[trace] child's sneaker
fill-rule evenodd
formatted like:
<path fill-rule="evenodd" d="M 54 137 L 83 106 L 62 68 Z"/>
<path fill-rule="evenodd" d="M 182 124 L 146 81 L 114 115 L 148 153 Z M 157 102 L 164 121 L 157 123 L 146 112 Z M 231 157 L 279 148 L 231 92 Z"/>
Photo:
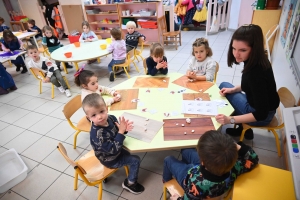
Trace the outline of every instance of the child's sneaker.
<path fill-rule="evenodd" d="M 126 180 L 122 183 L 122 187 L 130 192 L 134 194 L 139 194 L 143 192 L 144 191 L 144 187 L 140 184 L 137 182 L 131 185 L 128 184 L 128 179 L 124 179 Z"/>
<path fill-rule="evenodd" d="M 109 74 L 109 79 L 112 83 L 114 80 L 114 72 L 112 70 Z"/>
<path fill-rule="evenodd" d="M 66 63 L 66 68 L 70 68 L 69 69 L 74 67 L 68 63 Z"/>
<path fill-rule="evenodd" d="M 57 88 L 59 89 L 58 90 L 62 93 L 66 92 L 65 91 L 65 89 L 61 86 Z"/>
<path fill-rule="evenodd" d="M 65 92 L 66 96 L 69 97 L 72 95 L 69 89 L 66 89 Z"/>

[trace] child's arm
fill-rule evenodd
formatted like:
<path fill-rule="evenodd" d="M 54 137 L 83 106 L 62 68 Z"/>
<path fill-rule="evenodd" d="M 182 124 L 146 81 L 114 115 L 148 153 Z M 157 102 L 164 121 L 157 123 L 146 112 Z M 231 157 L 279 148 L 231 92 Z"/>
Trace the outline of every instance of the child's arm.
<path fill-rule="evenodd" d="M 144 42 L 146 39 L 146 37 L 142 34 L 138 32 L 138 38 L 142 37 Z"/>
<path fill-rule="evenodd" d="M 85 42 L 84 38 L 84 34 L 83 32 L 80 36 L 79 41 L 80 42 Z"/>
<path fill-rule="evenodd" d="M 92 31 L 90 31 L 93 37 L 91 40 L 92 41 L 97 41 L 98 40 L 98 36 Z"/>
<path fill-rule="evenodd" d="M 159 69 L 162 74 L 166 75 L 168 72 L 168 66 L 167 59 L 164 55 L 163 60 L 161 63 L 163 64 L 163 67 Z"/>
<path fill-rule="evenodd" d="M 109 52 L 113 52 L 114 48 L 114 44 L 113 46 L 114 42 L 112 42 L 112 43 L 108 45 L 107 50 Z"/>
<path fill-rule="evenodd" d="M 216 69 L 216 62 L 212 60 L 210 62 L 209 60 L 206 66 L 206 70 L 205 79 L 206 81 L 210 81 L 213 82 L 214 80 L 214 76 Z"/>
<path fill-rule="evenodd" d="M 18 40 L 20 47 L 20 49 L 24 50 L 25 48 L 24 49 L 24 44 L 19 38 Z"/>
<path fill-rule="evenodd" d="M 43 33 L 42 41 L 42 45 L 47 46 L 47 39 L 45 35 Z"/>
<path fill-rule="evenodd" d="M 160 68 L 162 68 L 163 65 L 159 63 L 154 62 L 152 58 L 150 57 L 149 56 L 146 60 L 146 62 L 148 70 L 149 75 L 154 76 L 156 75 Z"/>

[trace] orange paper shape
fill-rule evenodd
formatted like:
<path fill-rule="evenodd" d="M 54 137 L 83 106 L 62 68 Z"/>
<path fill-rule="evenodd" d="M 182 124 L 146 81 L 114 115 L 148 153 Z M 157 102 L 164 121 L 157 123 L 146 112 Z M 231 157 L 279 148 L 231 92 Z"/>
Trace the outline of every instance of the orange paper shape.
<path fill-rule="evenodd" d="M 190 82 L 187 76 L 183 76 L 172 82 L 173 83 L 189 89 L 199 92 L 200 89 L 202 93 L 203 92 L 204 92 L 212 86 L 214 85 L 214 83 L 206 81 L 196 81 Z"/>
<path fill-rule="evenodd" d="M 135 82 L 133 86 L 133 87 L 144 88 L 167 88 L 169 83 L 169 77 L 138 77 Z"/>
<path fill-rule="evenodd" d="M 208 93 L 184 93 L 182 94 L 183 100 L 191 100 L 200 99 L 200 98 L 204 101 L 210 101 L 210 97 Z M 196 117 L 200 118 L 204 117 L 208 117 L 208 115 L 192 114 L 184 114 L 184 117 L 188 117 L 192 118 Z"/>
<path fill-rule="evenodd" d="M 116 103 L 112 104 L 110 108 L 111 112 L 113 110 L 130 110 L 137 109 L 137 103 L 139 102 L 131 102 L 132 99 L 138 99 L 139 90 L 137 89 L 129 89 L 125 90 L 118 90 L 121 96 L 121 101 Z"/>
<path fill-rule="evenodd" d="M 186 123 L 186 119 L 185 118 L 177 119 L 165 119 L 163 120 L 164 124 L 163 126 L 164 138 L 165 141 L 176 140 L 197 140 L 207 131 L 211 130 L 215 130 L 215 128 L 212 121 L 210 117 L 205 117 L 207 118 L 191 118 L 191 123 Z M 184 124 L 184 126 L 181 125 Z M 191 131 L 194 130 L 194 132 Z"/>

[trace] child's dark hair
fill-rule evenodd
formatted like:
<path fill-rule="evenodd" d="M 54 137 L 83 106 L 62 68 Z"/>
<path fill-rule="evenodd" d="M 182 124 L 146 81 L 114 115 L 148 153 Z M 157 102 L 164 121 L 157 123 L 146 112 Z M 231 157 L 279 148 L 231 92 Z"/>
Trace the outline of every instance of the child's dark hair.
<path fill-rule="evenodd" d="M 111 36 L 116 40 L 121 40 L 121 31 L 120 30 L 116 28 L 112 28 L 110 31 Z"/>
<path fill-rule="evenodd" d="M 150 47 L 150 56 L 159 57 L 163 57 L 164 55 L 164 50 L 163 46 L 159 43 L 152 43 Z"/>
<path fill-rule="evenodd" d="M 197 151 L 199 156 L 205 167 L 210 172 L 215 175 L 219 176 L 223 175 L 231 170 L 237 161 L 238 155 L 237 147 L 235 142 L 229 135 L 213 130 L 204 133 L 200 138 L 197 145 Z"/>
<path fill-rule="evenodd" d="M 79 87 L 81 87 L 83 85 L 87 85 L 89 82 L 90 77 L 95 76 L 96 76 L 95 73 L 89 70 L 83 70 L 82 68 L 80 69 L 76 72 L 74 76 L 75 76 L 75 84 Z"/>
<path fill-rule="evenodd" d="M 35 26 L 35 20 L 34 19 L 30 19 L 26 22 L 28 23 L 34 26 Z"/>
<path fill-rule="evenodd" d="M 3 31 L 3 38 L 5 42 L 8 42 L 8 38 L 10 38 L 14 41 L 17 41 L 19 39 L 9 30 L 7 29 Z"/>
<path fill-rule="evenodd" d="M 105 102 L 102 96 L 96 93 L 93 93 L 88 95 L 83 99 L 82 103 L 82 107 L 85 112 L 86 112 L 85 109 L 86 106 L 96 108 L 100 108 L 102 106 L 106 106 Z"/>
<path fill-rule="evenodd" d="M 248 61 L 244 66 L 242 73 L 247 72 L 251 67 L 255 67 L 259 66 L 263 68 L 265 70 L 271 67 L 271 65 L 264 51 L 264 38 L 262 30 L 260 26 L 252 24 L 245 24 L 237 29 L 234 33 L 231 39 L 228 51 L 228 61 L 227 59 L 228 66 L 232 66 L 234 64 L 232 63 L 238 64 L 233 54 L 233 50 L 232 43 L 233 45 L 233 40 L 245 42 L 251 49 Z"/>
<path fill-rule="evenodd" d="M 3 23 L 4 23 L 4 20 L 1 16 L 0 18 L 0 22 Z"/>
<path fill-rule="evenodd" d="M 82 23 L 82 27 L 84 26 L 88 26 L 86 27 L 90 29 L 90 26 L 88 22 L 87 21 L 83 21 Z"/>
<path fill-rule="evenodd" d="M 54 37 L 54 32 L 52 28 L 50 26 L 46 25 L 45 25 L 42 30 L 43 34 L 44 33 L 47 31 L 51 31 L 51 32 Z"/>
<path fill-rule="evenodd" d="M 212 50 L 209 45 L 208 40 L 204 38 L 197 38 L 192 45 L 193 46 L 192 55 L 195 56 L 194 51 L 194 47 L 198 47 L 203 45 L 205 48 L 207 52 L 207 56 L 211 57 L 213 55 Z"/>
<path fill-rule="evenodd" d="M 34 45 L 30 45 L 27 47 L 27 51 L 30 50 L 38 50 L 38 48 Z"/>

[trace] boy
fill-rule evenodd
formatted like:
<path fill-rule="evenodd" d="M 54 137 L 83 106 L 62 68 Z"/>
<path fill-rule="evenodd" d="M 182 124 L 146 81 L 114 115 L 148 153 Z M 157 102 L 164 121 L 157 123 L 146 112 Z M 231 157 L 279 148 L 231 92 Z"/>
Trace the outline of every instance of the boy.
<path fill-rule="evenodd" d="M 2 32 L 7 29 L 9 29 L 9 27 L 4 24 L 4 20 L 1 16 L 0 19 L 0 32 Z"/>
<path fill-rule="evenodd" d="M 36 39 L 37 40 L 41 40 L 42 38 L 42 32 L 40 28 L 35 25 L 35 20 L 31 19 L 29 19 L 27 23 L 28 23 L 28 27 L 30 27 L 25 31 L 22 32 L 37 32 L 38 34 L 34 36 Z M 34 45 L 36 45 L 34 41 L 33 37 L 30 37 L 29 39 L 31 44 Z"/>
<path fill-rule="evenodd" d="M 142 34 L 136 31 L 135 32 L 136 24 L 134 21 L 128 21 L 126 25 L 127 30 L 128 32 L 125 37 L 126 45 L 126 49 L 127 53 L 131 50 L 135 48 L 137 48 L 140 36 L 141 38 L 142 36 L 143 41 L 147 38 Z"/>
<path fill-rule="evenodd" d="M 55 63 L 54 65 L 48 58 L 38 55 L 40 54 L 36 46 L 32 45 L 28 46 L 27 51 L 28 55 L 31 59 L 28 63 L 29 68 L 34 67 L 39 68 L 43 70 L 45 72 L 46 76 L 42 81 L 46 83 L 50 82 L 56 86 L 61 93 L 65 93 L 67 97 L 71 97 L 71 93 L 60 72 L 60 71 Z"/>
<path fill-rule="evenodd" d="M 134 194 L 139 194 L 144 191 L 144 187 L 137 182 L 138 173 L 140 164 L 140 158 L 135 155 L 130 155 L 130 153 L 123 149 L 123 142 L 125 138 L 124 134 L 133 129 L 133 122 L 130 122 L 123 117 L 119 117 L 119 123 L 116 117 L 112 115 L 108 115 L 108 110 L 102 96 L 96 93 L 94 93 L 86 96 L 83 101 L 82 104 L 83 109 L 86 114 L 87 118 L 92 121 L 92 125 L 90 133 L 90 142 L 96 156 L 103 165 L 109 168 L 119 168 L 125 165 L 129 165 L 130 169 L 129 172 L 128 179 L 126 178 L 122 185 L 123 188 L 129 191 Z"/>
<path fill-rule="evenodd" d="M 230 136 L 221 133 L 217 131 L 211 130 L 203 134 L 200 138 L 197 145 L 197 151 L 194 149 L 181 149 L 182 158 L 182 162 L 171 156 L 166 157 L 164 161 L 163 182 L 171 180 L 173 176 L 185 191 L 184 197 L 180 197 L 176 194 L 172 196 L 172 199 L 208 199 L 221 196 L 232 188 L 234 182 L 238 175 L 252 170 L 258 162 L 258 157 L 252 148 L 240 142 L 236 143 Z"/>

